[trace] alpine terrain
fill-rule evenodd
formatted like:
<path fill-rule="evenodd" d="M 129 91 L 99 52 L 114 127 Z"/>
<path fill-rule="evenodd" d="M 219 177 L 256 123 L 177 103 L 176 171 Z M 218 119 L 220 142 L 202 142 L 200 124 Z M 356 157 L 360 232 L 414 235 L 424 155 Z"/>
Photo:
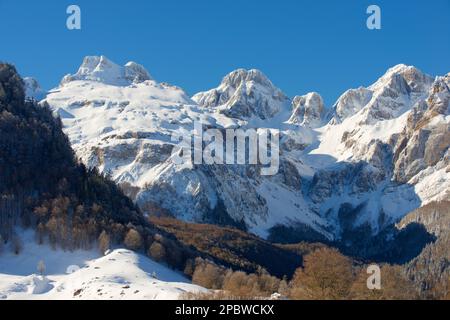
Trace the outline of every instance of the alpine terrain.
<path fill-rule="evenodd" d="M 289 97 L 259 70 L 238 69 L 226 75 L 217 86 L 191 96 L 181 88 L 155 80 L 143 66 L 132 61 L 120 66 L 104 56 L 86 56 L 77 71 L 63 77 L 58 86 L 48 91 L 43 90 L 35 78 L 20 78 L 13 66 L 0 63 L 0 299 L 56 298 L 69 299 L 94 299 L 261 298 L 339 299 L 346 298 L 443 298 L 450 293 L 450 205 L 450 73 L 433 77 L 412 66 L 400 64 L 389 69 L 369 86 L 349 89 L 342 94 L 332 106 L 327 106 L 319 93 L 311 92 Z M 265 175 L 261 164 L 218 164 L 177 162 L 179 137 L 206 138 L 194 126 L 200 122 L 203 128 L 224 132 L 228 129 L 266 129 L 279 132 L 279 165 L 276 175 Z M 381 263 L 383 272 L 389 275 L 382 292 L 367 292 L 365 266 L 370 262 Z M 318 288 L 317 271 L 333 272 L 331 289 Z"/>
<path fill-rule="evenodd" d="M 450 134 L 449 125 L 450 74 L 433 78 L 412 66 L 398 65 L 390 69 L 371 85 L 346 91 L 330 109 L 325 106 L 320 95 L 314 92 L 289 98 L 260 71 L 239 69 L 225 76 L 218 87 L 189 97 L 181 88 L 155 81 L 141 65 L 131 62 L 122 67 L 103 57 L 86 57 L 76 74 L 64 76 L 58 87 L 49 91 L 44 100 L 62 119 L 64 128 L 79 158 L 89 167 L 95 167 L 111 176 L 145 213 L 169 215 L 185 221 L 214 223 L 234 226 L 277 242 L 297 242 L 301 240 L 344 241 L 348 234 L 363 230 L 367 237 L 374 236 L 389 228 L 413 210 L 432 202 L 448 199 L 450 190 L 449 156 Z M 177 165 L 170 158 L 175 142 L 171 141 L 173 131 L 181 134 L 192 131 L 194 121 L 201 121 L 207 128 L 273 128 L 281 131 L 280 171 L 274 176 L 260 176 L 258 167 L 249 165 Z"/>

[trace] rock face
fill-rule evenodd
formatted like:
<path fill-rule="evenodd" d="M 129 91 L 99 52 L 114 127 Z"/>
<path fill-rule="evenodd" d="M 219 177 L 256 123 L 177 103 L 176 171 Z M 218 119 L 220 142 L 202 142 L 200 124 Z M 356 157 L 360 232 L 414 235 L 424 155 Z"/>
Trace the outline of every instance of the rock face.
<path fill-rule="evenodd" d="M 408 117 L 406 126 L 401 134 L 400 134 L 394 147 L 395 155 L 395 179 L 400 182 L 407 182 L 423 170 L 430 167 L 445 168 L 450 165 L 449 153 L 450 137 L 450 124 L 446 119 L 449 114 L 450 91 L 449 87 L 450 81 L 450 75 L 443 77 L 438 77 L 431 87 L 429 97 L 425 100 L 415 105 Z"/>
<path fill-rule="evenodd" d="M 192 99 L 198 103 L 201 107 L 217 108 L 222 113 L 231 118 L 246 119 L 254 117 L 262 119 L 269 119 L 287 108 L 290 100 L 279 89 L 275 87 L 267 77 L 263 73 L 258 70 L 250 70 L 238 69 L 224 77 L 219 87 L 211 90 L 194 95 Z"/>
<path fill-rule="evenodd" d="M 333 123 L 340 123 L 347 118 L 361 111 L 364 115 L 360 123 L 373 124 L 378 121 L 387 120 L 395 118 L 411 108 L 415 103 L 426 96 L 433 80 L 430 76 L 426 75 L 414 67 L 401 64 L 390 69 L 379 79 L 373 84 L 367 88 L 362 87 L 346 91 L 338 100 L 335 105 L 330 116 Z"/>
<path fill-rule="evenodd" d="M 300 125 L 302 126 L 317 127 L 321 125 L 325 108 L 324 103 L 322 97 L 317 93 L 313 92 L 306 95 L 294 97 L 292 101 L 292 114 L 288 121 L 288 123 Z"/>
<path fill-rule="evenodd" d="M 183 220 L 231 225 L 244 229 L 266 238 L 286 240 L 288 234 L 297 240 L 339 239 L 353 230 L 363 230 L 367 236 L 378 233 L 411 211 L 431 201 L 444 199 L 450 190 L 449 155 L 449 75 L 434 80 L 413 67 L 400 65 L 391 69 L 370 87 L 346 90 L 326 117 L 323 101 L 318 93 L 310 93 L 290 99 L 277 88 L 260 71 L 239 69 L 226 76 L 217 88 L 188 97 L 182 89 L 153 80 L 141 66 L 133 63 L 120 67 L 103 57 L 87 57 L 75 75 L 65 77 L 58 88 L 49 92 L 45 100 L 61 117 L 78 156 L 89 166 L 97 166 L 102 172 L 108 172 L 146 212 L 172 215 Z M 276 129 L 280 131 L 280 163 L 278 173 L 273 176 L 262 176 L 258 165 L 237 165 L 175 164 L 171 154 L 176 142 L 171 139 L 172 134 L 182 135 L 192 132 L 194 121 L 201 121 L 205 127 L 222 130 L 235 127 Z"/>
<path fill-rule="evenodd" d="M 361 110 L 368 104 L 371 99 L 373 95 L 373 91 L 363 87 L 356 89 L 351 89 L 345 92 L 338 100 L 334 107 L 332 115 L 333 119 L 332 118 L 333 123 L 339 123 L 343 120 L 357 113 Z"/>

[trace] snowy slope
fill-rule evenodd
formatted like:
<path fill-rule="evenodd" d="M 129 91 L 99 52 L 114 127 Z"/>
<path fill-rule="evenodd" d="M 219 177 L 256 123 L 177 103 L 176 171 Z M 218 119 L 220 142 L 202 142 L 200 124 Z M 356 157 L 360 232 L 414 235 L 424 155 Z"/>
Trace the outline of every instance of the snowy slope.
<path fill-rule="evenodd" d="M 180 274 L 144 256 L 125 249 L 116 249 L 101 257 L 97 251 L 82 251 L 66 252 L 59 250 L 54 250 L 45 245 L 39 245 L 35 244 L 32 231 L 26 231 L 23 236 L 25 244 L 23 252 L 17 255 L 5 250 L 0 256 L 0 299 L 56 299 L 60 300 L 73 299 L 176 299 L 184 292 L 196 292 L 206 290 L 198 286 L 190 284 L 188 280 Z M 37 266 L 41 260 L 45 263 L 46 269 L 44 276 L 38 275 Z"/>
<path fill-rule="evenodd" d="M 181 88 L 155 81 L 143 67 L 135 63 L 118 66 L 104 57 L 87 57 L 77 72 L 64 78 L 59 87 L 51 90 L 45 99 L 62 119 L 67 133 L 79 157 L 88 165 L 109 173 L 140 206 L 146 212 L 169 213 L 183 220 L 216 223 L 225 218 L 263 237 L 269 237 L 272 227 L 279 225 L 294 226 L 329 239 L 339 238 L 342 231 L 340 209 L 349 205 L 358 213 L 351 222 L 354 227 L 368 224 L 374 234 L 385 226 L 396 221 L 411 210 L 430 201 L 447 197 L 449 188 L 448 152 L 449 140 L 448 76 L 434 79 L 411 66 L 399 65 L 390 69 L 370 87 L 347 90 L 327 114 L 320 94 L 310 93 L 290 99 L 260 71 L 238 69 L 225 76 L 217 88 L 196 94 L 191 100 Z M 280 173 L 272 177 L 260 176 L 256 167 L 225 165 L 175 165 L 170 158 L 174 142 L 170 139 L 172 133 L 185 133 L 193 130 L 193 122 L 201 120 L 208 127 L 225 128 L 244 127 L 273 128 L 281 131 Z"/>
<path fill-rule="evenodd" d="M 194 121 L 201 121 L 206 125 L 215 125 L 222 122 L 224 126 L 233 125 L 233 121 L 224 117 L 216 119 L 206 114 L 179 88 L 149 80 L 127 86 L 110 85 L 102 82 L 89 80 L 85 81 L 79 80 L 69 81 L 48 93 L 46 100 L 62 118 L 68 134 L 74 147 L 82 158 L 87 164 L 99 166 L 103 170 L 112 172 L 114 178 L 120 182 L 125 181 L 142 187 L 147 181 L 141 179 L 142 174 L 153 167 L 155 163 L 146 163 L 147 152 L 153 152 L 153 148 L 166 148 L 165 153 L 161 157 L 167 156 L 167 145 L 171 143 L 171 132 L 177 130 L 189 130 Z M 93 153 L 101 147 L 105 155 L 95 158 Z M 137 165 L 143 165 L 138 170 Z M 110 158 L 108 152 L 112 153 Z"/>

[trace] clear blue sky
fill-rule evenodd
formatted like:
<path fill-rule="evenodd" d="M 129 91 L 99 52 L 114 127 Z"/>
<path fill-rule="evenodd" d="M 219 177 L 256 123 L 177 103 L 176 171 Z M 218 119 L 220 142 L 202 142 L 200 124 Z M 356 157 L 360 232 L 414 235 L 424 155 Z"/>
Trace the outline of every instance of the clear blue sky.
<path fill-rule="evenodd" d="M 180 86 L 190 94 L 216 86 L 225 74 L 239 67 L 260 69 L 289 96 L 317 90 L 324 97 L 327 105 L 331 105 L 343 91 L 351 87 L 370 84 L 389 67 L 399 63 L 411 64 L 434 76 L 450 72 L 450 0 L 409 1 L 405 0 L 340 0 L 309 0 L 305 1 L 293 0 L 230 0 L 226 1 L 204 0 L 129 0 L 125 1 L 107 0 L 42 0 L 38 1 L 0 0 L 0 60 L 14 63 L 22 76 L 35 76 L 46 90 L 56 86 L 64 74 L 75 72 L 85 55 L 105 55 L 121 65 L 130 60 L 143 64 L 156 79 Z M 82 31 L 70 31 L 66 29 L 66 9 L 69 4 L 78 4 L 82 11 Z M 382 29 L 377 32 L 366 29 L 366 7 L 371 4 L 380 5 L 382 12 Z"/>

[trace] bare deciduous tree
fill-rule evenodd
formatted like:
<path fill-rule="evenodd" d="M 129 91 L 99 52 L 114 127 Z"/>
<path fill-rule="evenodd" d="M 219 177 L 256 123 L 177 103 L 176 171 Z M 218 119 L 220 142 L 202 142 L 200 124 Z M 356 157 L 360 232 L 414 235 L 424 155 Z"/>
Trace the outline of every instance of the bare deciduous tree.
<path fill-rule="evenodd" d="M 44 276 L 46 269 L 46 268 L 45 264 L 43 260 L 40 260 L 37 265 L 37 270 L 41 276 Z"/>
<path fill-rule="evenodd" d="M 132 250 L 137 250 L 141 249 L 142 245 L 142 238 L 139 232 L 134 229 L 130 229 L 126 235 L 125 238 L 124 242 L 127 248 L 131 249 Z"/>
<path fill-rule="evenodd" d="M 153 242 L 149 249 L 148 255 L 153 259 L 157 261 L 163 261 L 166 255 L 166 251 L 163 245 L 158 242 L 154 241 L 156 242 Z"/>
<path fill-rule="evenodd" d="M 336 249 L 322 248 L 307 255 L 304 260 L 304 267 L 297 270 L 291 283 L 291 298 L 298 299 L 344 299 L 348 297 L 351 285 L 353 281 L 353 273 L 351 260 L 341 254 Z"/>
<path fill-rule="evenodd" d="M 98 241 L 99 247 L 101 254 L 105 254 L 106 251 L 110 249 L 110 238 L 108 234 L 105 230 L 103 230 L 99 237 Z"/>

